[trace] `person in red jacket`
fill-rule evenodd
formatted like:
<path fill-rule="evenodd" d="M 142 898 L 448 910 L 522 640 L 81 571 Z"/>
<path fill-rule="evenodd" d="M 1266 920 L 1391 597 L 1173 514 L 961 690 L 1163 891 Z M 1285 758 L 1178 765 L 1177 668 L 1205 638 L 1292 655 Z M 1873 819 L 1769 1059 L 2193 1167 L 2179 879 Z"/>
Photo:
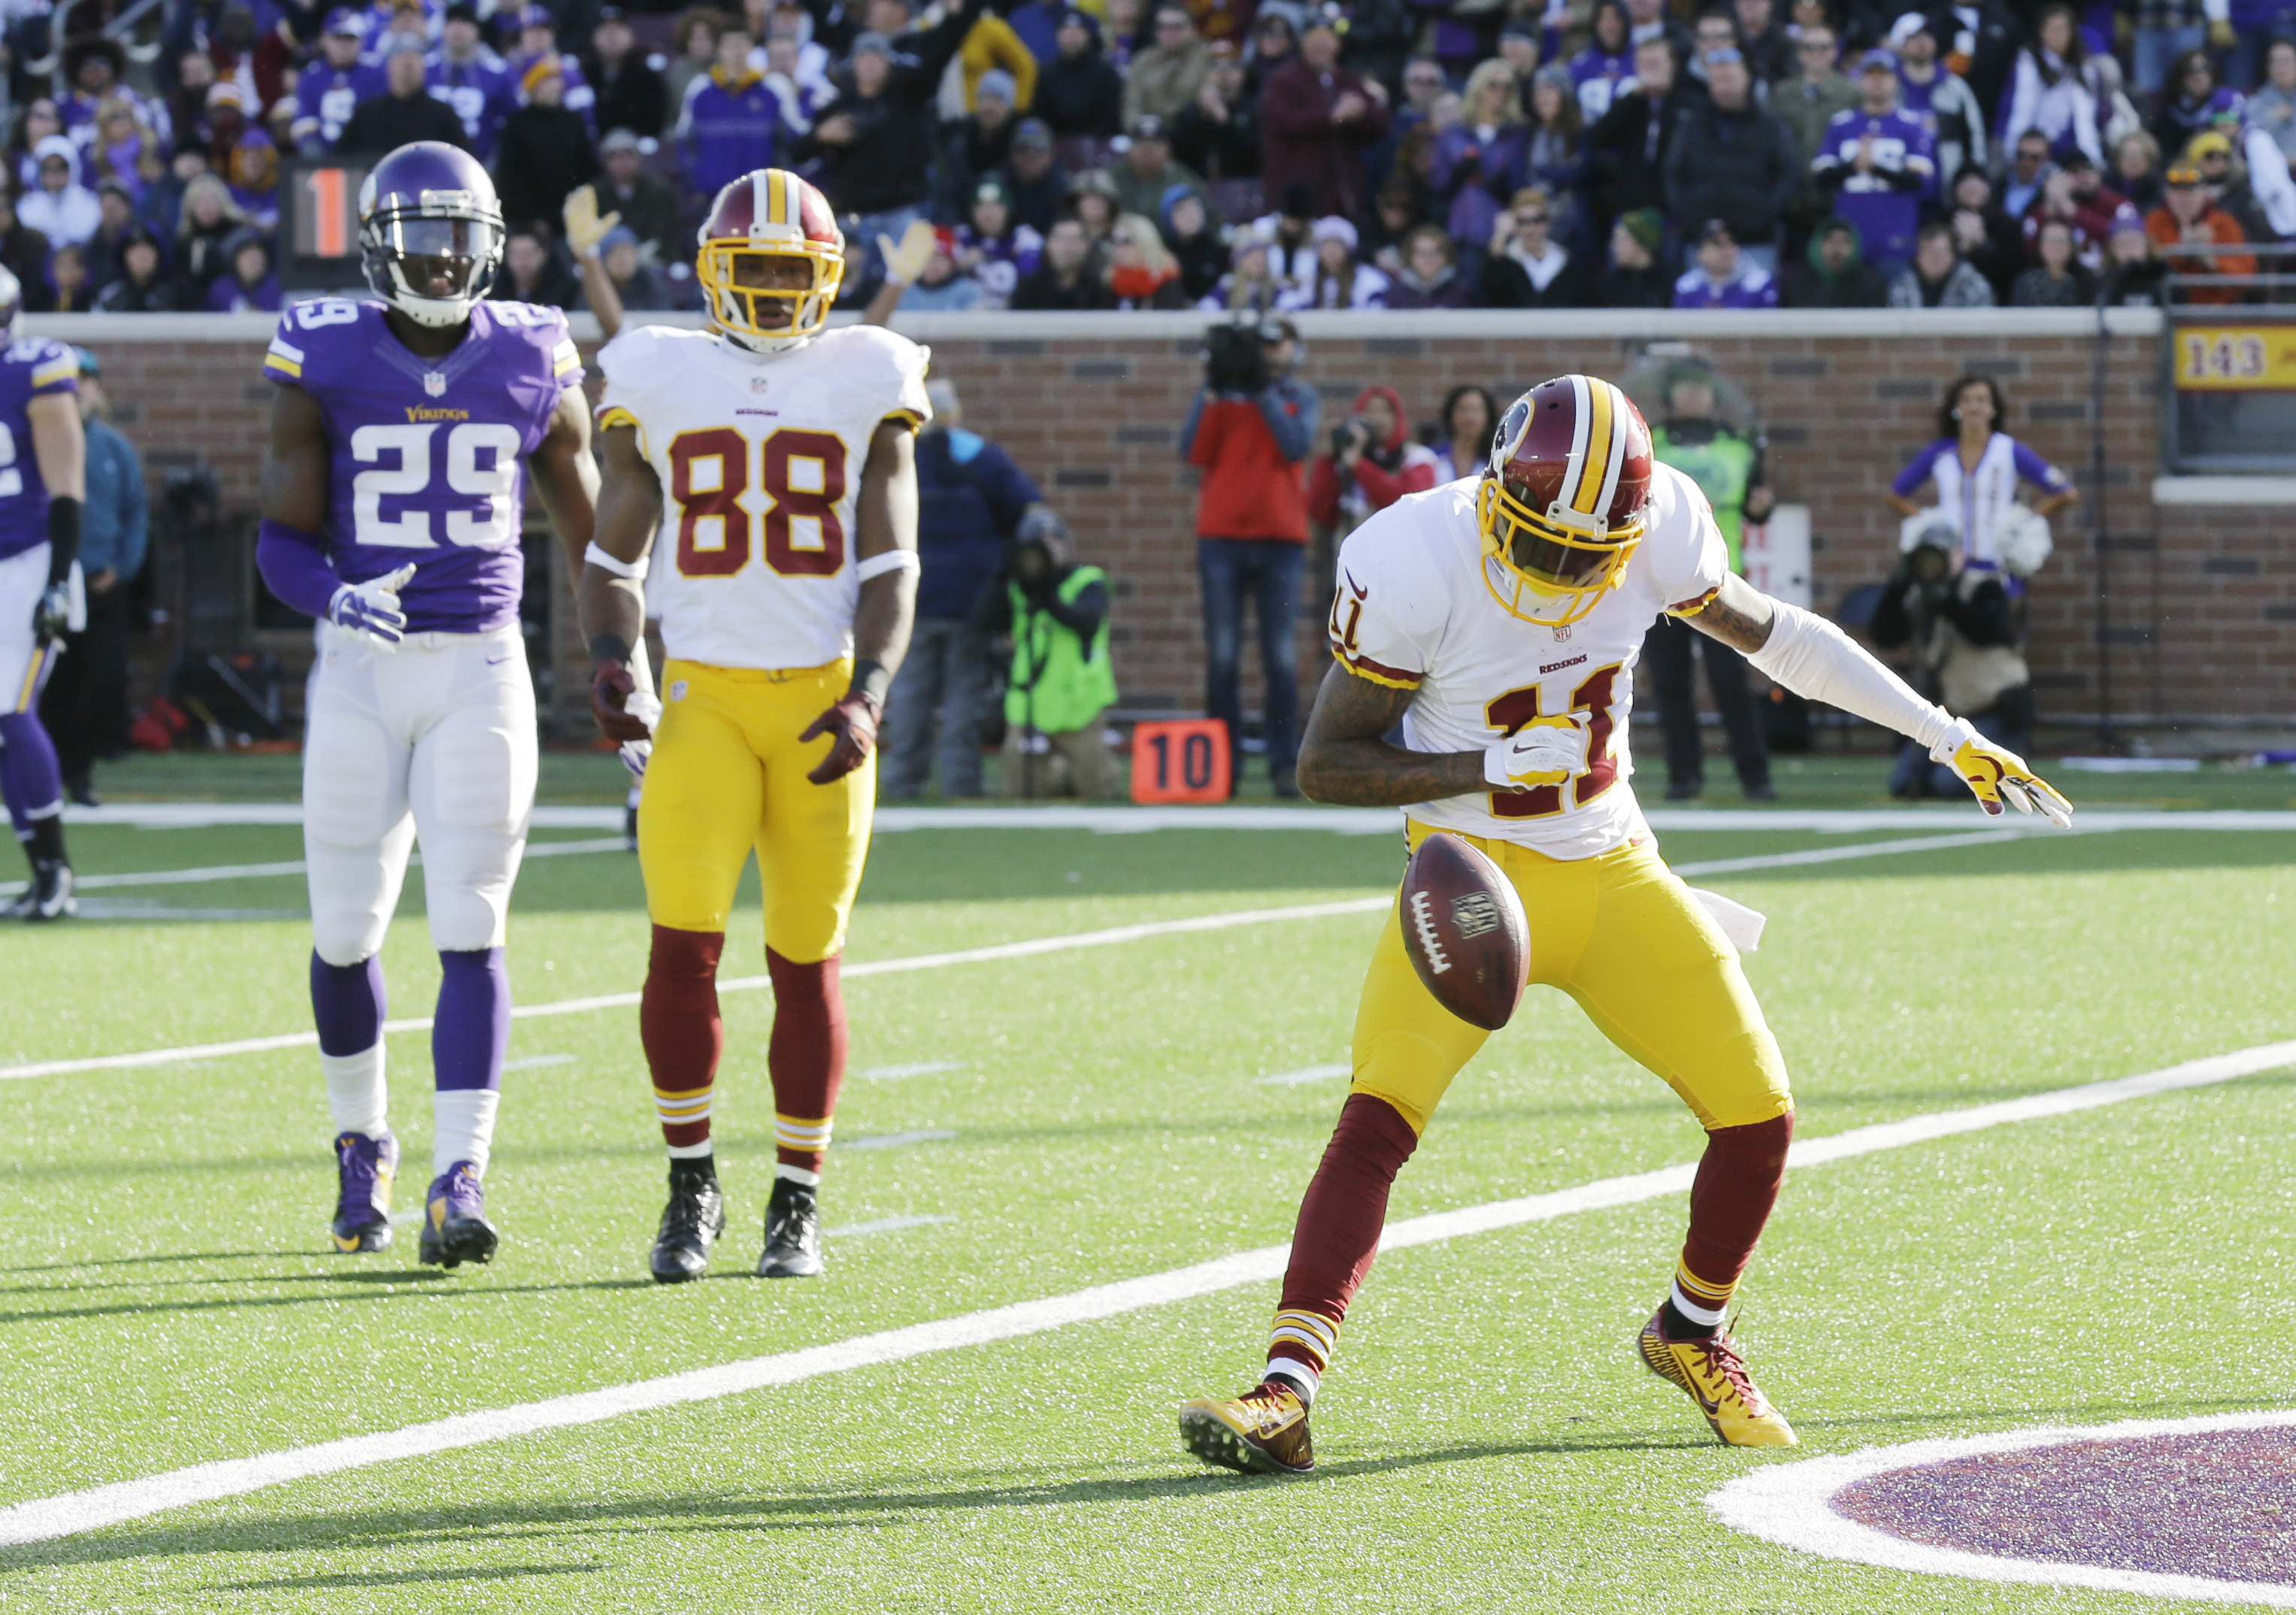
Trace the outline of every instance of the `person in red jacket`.
<path fill-rule="evenodd" d="M 1345 13 L 1340 4 L 1327 4 L 1308 13 L 1297 52 L 1268 75 L 1260 98 L 1263 191 L 1267 197 L 1282 196 L 1287 184 L 1300 181 L 1309 187 L 1315 217 L 1340 216 L 1360 219 L 1368 213 L 1363 167 L 1365 151 L 1385 137 L 1390 122 L 1385 86 L 1339 66 Z"/>
<path fill-rule="evenodd" d="M 1425 491 L 1436 486 L 1439 466 L 1432 451 L 1411 440 L 1400 396 L 1382 383 L 1365 387 L 1356 399 L 1350 417 L 1333 430 L 1328 452 L 1316 455 L 1308 478 L 1308 511 L 1312 521 L 1342 537 L 1371 514 L 1407 494 Z"/>
<path fill-rule="evenodd" d="M 1294 772 L 1298 746 L 1297 628 L 1308 529 L 1302 468 L 1312 452 L 1319 405 L 1314 388 L 1292 375 L 1298 334 L 1291 321 L 1277 316 L 1257 323 L 1217 325 L 1207 336 L 1207 378 L 1179 440 L 1182 457 L 1200 471 L 1196 524 L 1207 652 L 1207 714 L 1226 722 L 1231 750 L 1231 781 L 1242 773 L 1241 669 L 1243 608 L 1249 596 L 1257 618 L 1266 695 L 1263 725 L 1272 788 L 1279 797 L 1298 797 Z"/>

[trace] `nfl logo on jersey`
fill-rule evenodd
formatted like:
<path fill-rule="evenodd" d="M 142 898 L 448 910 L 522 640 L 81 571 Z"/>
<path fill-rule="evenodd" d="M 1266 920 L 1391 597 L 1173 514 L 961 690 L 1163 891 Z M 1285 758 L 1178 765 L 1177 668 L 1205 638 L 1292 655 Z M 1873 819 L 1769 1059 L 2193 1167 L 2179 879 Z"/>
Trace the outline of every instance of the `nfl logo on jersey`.
<path fill-rule="evenodd" d="M 437 372 L 425 373 L 423 385 L 427 395 L 433 398 L 443 397 L 447 385 L 445 375 Z"/>

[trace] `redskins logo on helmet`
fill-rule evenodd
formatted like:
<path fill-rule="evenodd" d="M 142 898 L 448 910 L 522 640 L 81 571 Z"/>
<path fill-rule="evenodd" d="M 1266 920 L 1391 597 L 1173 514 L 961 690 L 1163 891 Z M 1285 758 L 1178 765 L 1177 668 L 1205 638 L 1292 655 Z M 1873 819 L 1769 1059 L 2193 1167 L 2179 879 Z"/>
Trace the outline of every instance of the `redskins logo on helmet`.
<path fill-rule="evenodd" d="M 784 169 L 757 169 L 721 189 L 701 228 L 697 273 L 713 320 L 734 342 L 760 354 L 776 353 L 798 345 L 824 327 L 844 269 L 844 241 L 826 199 L 812 184 Z"/>
<path fill-rule="evenodd" d="M 1503 608 L 1523 621 L 1562 627 L 1583 619 L 1623 579 L 1628 557 L 1643 536 L 1654 457 L 1647 427 L 1635 405 L 1612 383 L 1579 373 L 1548 380 L 1515 400 L 1498 422 L 1478 496 L 1478 518 L 1485 551 L 1484 580 Z"/>

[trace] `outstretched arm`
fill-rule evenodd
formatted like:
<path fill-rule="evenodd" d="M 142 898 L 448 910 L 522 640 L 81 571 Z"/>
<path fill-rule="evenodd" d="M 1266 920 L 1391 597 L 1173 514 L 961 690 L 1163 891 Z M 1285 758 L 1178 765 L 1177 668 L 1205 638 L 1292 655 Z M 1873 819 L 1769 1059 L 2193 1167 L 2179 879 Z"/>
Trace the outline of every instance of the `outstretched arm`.
<path fill-rule="evenodd" d="M 2070 826 L 2071 804 L 2030 771 L 2021 758 L 1985 739 L 1972 725 L 1925 700 L 1830 621 L 1762 594 L 1733 574 L 1711 600 L 1685 617 L 1693 627 L 1746 654 L 1751 665 L 1780 685 L 1909 736 L 1963 777 L 1988 815 L 1999 816 L 2005 799 L 2023 813 L 2038 810 L 2059 826 Z"/>

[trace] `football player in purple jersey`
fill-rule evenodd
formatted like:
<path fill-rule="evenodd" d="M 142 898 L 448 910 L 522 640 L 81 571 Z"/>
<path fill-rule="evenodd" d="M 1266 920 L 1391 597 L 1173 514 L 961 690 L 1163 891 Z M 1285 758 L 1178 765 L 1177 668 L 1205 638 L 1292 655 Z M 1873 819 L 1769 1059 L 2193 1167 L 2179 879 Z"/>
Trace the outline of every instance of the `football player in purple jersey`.
<path fill-rule="evenodd" d="M 489 1259 L 498 1242 L 481 1194 L 510 1026 L 504 953 L 507 902 L 525 843 L 537 767 L 535 705 L 519 623 L 524 472 L 529 470 L 576 571 L 590 539 L 597 487 L 579 358 L 558 310 L 484 299 L 506 240 L 493 182 L 475 159 L 442 143 L 422 141 L 397 149 L 370 171 L 359 201 L 365 275 L 381 300 L 304 302 L 285 311 L 264 365 L 275 392 L 258 557 L 265 580 L 281 600 L 321 619 L 319 660 L 309 687 L 304 783 L 305 839 L 315 935 L 310 985 L 340 1165 L 333 1242 L 341 1251 L 380 1250 L 390 1243 L 389 1194 L 399 1152 L 387 1119 L 380 950 L 414 841 L 423 852 L 427 915 L 443 972 L 433 1029 L 435 1176 L 426 1198 L 419 1256 L 445 1267 Z"/>
<path fill-rule="evenodd" d="M 31 865 L 31 880 L 5 912 L 12 917 L 48 922 L 77 912 L 62 830 L 62 792 L 57 754 L 37 716 L 38 699 L 64 632 L 85 626 L 85 603 L 77 567 L 84 490 L 85 442 L 76 405 L 78 354 L 55 340 L 16 338 L 21 290 L 13 275 L 0 267 L 0 791 Z"/>

